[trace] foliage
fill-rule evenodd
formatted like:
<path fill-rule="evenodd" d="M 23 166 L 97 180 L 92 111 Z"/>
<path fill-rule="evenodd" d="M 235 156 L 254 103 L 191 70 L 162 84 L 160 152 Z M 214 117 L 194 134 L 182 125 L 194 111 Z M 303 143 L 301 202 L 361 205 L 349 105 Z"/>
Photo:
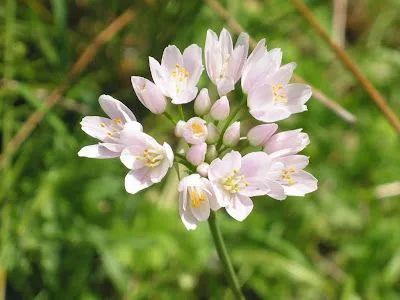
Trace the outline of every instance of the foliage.
<path fill-rule="evenodd" d="M 207 28 L 218 31 L 226 24 L 202 1 L 108 1 L 106 7 L 93 0 L 65 1 L 7 0 L 0 3 L 0 28 L 3 78 L 0 93 L 2 149 L 34 109 L 40 109 L 43 98 L 62 82 L 68 69 L 94 36 L 131 5 L 137 14 L 135 20 L 101 49 L 94 60 L 67 92 L 60 105 L 55 106 L 2 170 L 0 193 L 0 269 L 7 272 L 7 299 L 231 299 L 206 223 L 194 232 L 187 232 L 178 217 L 177 208 L 176 174 L 172 171 L 162 185 L 132 197 L 123 190 L 123 178 L 127 170 L 118 160 L 91 161 L 78 158 L 76 152 L 90 140 L 80 130 L 79 122 L 83 114 L 99 115 L 97 97 L 102 93 L 109 93 L 127 104 L 144 124 L 145 129 L 160 140 L 168 140 L 166 119 L 154 119 L 135 97 L 130 84 L 130 75 L 149 76 L 147 56 L 159 57 L 167 44 L 185 45 L 196 42 L 203 47 Z M 332 97 L 357 116 L 357 124 L 351 126 L 314 99 L 309 102 L 309 112 L 279 123 L 285 128 L 301 127 L 310 135 L 312 144 L 305 151 L 313 158 L 310 170 L 320 181 L 319 190 L 306 198 L 291 197 L 282 202 L 262 197 L 256 199 L 254 211 L 244 223 L 238 223 L 219 212 L 223 232 L 246 295 L 251 299 L 398 299 L 400 295 L 400 234 L 398 230 L 400 213 L 400 196 L 378 199 L 375 190 L 378 185 L 400 180 L 399 138 L 352 76 L 347 72 L 329 49 L 315 34 L 287 1 L 225 1 L 229 11 L 256 39 L 266 37 L 269 48 L 282 46 L 285 62 L 298 61 L 297 73 Z M 400 21 L 398 1 L 350 1 L 346 49 L 367 75 L 387 97 L 393 109 L 399 113 Z M 331 1 L 307 1 L 324 27 L 331 28 Z"/>

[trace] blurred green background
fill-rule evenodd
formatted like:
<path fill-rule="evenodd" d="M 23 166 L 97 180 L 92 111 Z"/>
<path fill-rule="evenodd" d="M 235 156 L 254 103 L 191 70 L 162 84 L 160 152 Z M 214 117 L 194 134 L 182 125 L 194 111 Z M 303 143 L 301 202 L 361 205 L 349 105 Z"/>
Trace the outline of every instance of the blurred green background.
<path fill-rule="evenodd" d="M 83 115 L 102 115 L 97 100 L 101 93 L 110 94 L 126 103 L 144 125 L 145 130 L 161 141 L 172 141 L 171 128 L 165 118 L 152 116 L 137 100 L 130 83 L 131 74 L 149 77 L 148 56 L 159 58 L 167 44 L 175 44 L 182 49 L 193 42 L 203 47 L 208 27 L 218 32 L 226 25 L 206 3 L 201 1 L 176 1 L 5 0 L 0 2 L 0 52 L 1 56 L 0 119 L 2 149 L 34 110 L 41 109 L 43 99 L 65 80 L 69 68 L 95 36 L 130 6 L 136 17 L 101 48 L 88 66 L 71 84 L 59 103 L 53 107 L 16 153 L 8 157 L 1 171 L 0 202 L 0 288 L 6 284 L 6 299 L 232 299 L 206 223 L 193 232 L 186 231 L 178 216 L 176 174 L 172 170 L 162 183 L 136 195 L 130 195 L 124 191 L 123 179 L 128 170 L 117 160 L 91 160 L 77 157 L 78 149 L 95 141 L 81 131 L 79 123 Z M 290 197 L 282 202 L 264 197 L 256 198 L 254 212 L 242 223 L 234 221 L 221 210 L 218 214 L 223 232 L 246 296 L 251 299 L 400 299 L 400 143 L 397 135 L 352 76 L 288 1 L 276 0 L 236 0 L 221 2 L 255 39 L 267 38 L 268 49 L 279 47 L 283 49 L 285 62 L 296 61 L 298 65 L 296 72 L 356 115 L 357 124 L 349 124 L 313 98 L 309 102 L 309 111 L 278 123 L 284 129 L 302 128 L 310 135 L 311 144 L 304 152 L 312 158 L 309 169 L 319 180 L 319 190 L 304 198 Z M 396 0 L 348 0 L 345 49 L 388 100 L 395 112 L 400 112 L 400 2 Z M 324 28 L 332 33 L 333 1 L 309 0 L 308 4 Z M 204 71 L 200 87 L 208 87 L 208 82 Z"/>

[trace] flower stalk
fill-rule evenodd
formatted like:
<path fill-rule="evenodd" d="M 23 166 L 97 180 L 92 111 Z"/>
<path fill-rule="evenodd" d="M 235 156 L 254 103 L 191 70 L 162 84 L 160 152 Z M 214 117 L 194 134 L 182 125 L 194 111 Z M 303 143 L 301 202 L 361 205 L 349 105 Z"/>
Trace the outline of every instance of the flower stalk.
<path fill-rule="evenodd" d="M 245 299 L 241 291 L 239 283 L 229 256 L 220 230 L 216 218 L 216 212 L 211 212 L 208 222 L 213 239 L 219 258 L 223 265 L 225 270 L 225 276 L 226 274 L 231 289 L 234 295 L 235 299 L 240 300 Z"/>

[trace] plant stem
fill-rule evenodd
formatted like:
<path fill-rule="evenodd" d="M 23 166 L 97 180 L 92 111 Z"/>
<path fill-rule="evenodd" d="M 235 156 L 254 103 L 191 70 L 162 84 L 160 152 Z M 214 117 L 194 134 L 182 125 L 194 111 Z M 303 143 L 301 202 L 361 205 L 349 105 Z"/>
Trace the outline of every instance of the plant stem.
<path fill-rule="evenodd" d="M 177 124 L 175 123 L 177 123 L 169 113 L 165 111 L 164 113 L 163 113 L 165 117 L 169 120 L 175 125 Z"/>
<path fill-rule="evenodd" d="M 246 103 L 246 98 L 244 97 L 241 102 L 235 109 L 231 114 L 225 123 L 220 136 L 218 142 L 216 146 L 216 149 L 219 150 L 222 144 L 224 134 L 227 129 L 232 121 L 243 107 Z"/>
<path fill-rule="evenodd" d="M 179 113 L 182 120 L 185 121 L 185 117 L 182 105 L 178 105 Z"/>
<path fill-rule="evenodd" d="M 225 269 L 225 274 L 229 282 L 229 284 L 236 300 L 243 300 L 245 299 L 241 291 L 238 280 L 229 257 L 222 235 L 217 223 L 216 218 L 216 213 L 212 211 L 208 220 L 209 226 L 211 231 L 218 255 Z"/>

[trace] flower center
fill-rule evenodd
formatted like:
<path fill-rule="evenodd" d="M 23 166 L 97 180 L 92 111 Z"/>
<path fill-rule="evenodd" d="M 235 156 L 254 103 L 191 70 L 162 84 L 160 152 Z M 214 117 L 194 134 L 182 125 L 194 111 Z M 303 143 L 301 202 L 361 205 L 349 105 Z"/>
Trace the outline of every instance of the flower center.
<path fill-rule="evenodd" d="M 272 86 L 273 99 L 275 102 L 276 103 L 287 103 L 288 101 L 287 95 L 281 91 L 283 90 L 283 85 L 281 84 L 276 84 Z"/>
<path fill-rule="evenodd" d="M 285 168 L 284 170 L 283 168 L 280 178 L 281 180 L 286 181 L 286 182 L 288 185 L 292 185 L 296 183 L 292 178 L 292 174 L 296 171 L 295 168 Z"/>
<path fill-rule="evenodd" d="M 221 182 L 225 190 L 232 194 L 239 192 L 241 190 L 249 185 L 244 175 L 239 174 L 238 170 L 235 169 L 231 175 L 226 177 L 222 178 Z"/>
<path fill-rule="evenodd" d="M 189 187 L 188 190 L 191 201 L 192 208 L 193 207 L 197 207 L 201 206 L 204 201 L 206 201 L 207 198 L 205 193 L 201 191 L 200 191 L 195 187 Z"/>
<path fill-rule="evenodd" d="M 205 130 L 203 125 L 198 123 L 192 123 L 191 125 L 191 129 L 193 133 L 193 134 L 197 135 L 201 135 L 205 133 Z"/>
<path fill-rule="evenodd" d="M 110 138 L 119 138 L 120 131 L 123 129 L 124 122 L 119 118 L 115 118 L 117 119 L 113 119 L 111 123 L 107 125 L 106 123 L 102 122 L 100 123 L 100 127 L 105 128 L 106 128 L 110 131 L 107 132 L 107 136 Z"/>
<path fill-rule="evenodd" d="M 189 76 L 189 72 L 183 67 L 176 63 L 175 68 L 171 73 L 171 75 L 174 80 L 175 85 L 176 93 L 179 94 L 185 90 L 187 86 Z"/>
<path fill-rule="evenodd" d="M 140 156 L 137 156 L 136 158 L 143 161 L 145 166 L 148 167 L 152 168 L 156 167 L 164 160 L 165 156 L 164 152 L 159 150 L 153 149 L 146 149 L 142 152 L 144 153 Z"/>

